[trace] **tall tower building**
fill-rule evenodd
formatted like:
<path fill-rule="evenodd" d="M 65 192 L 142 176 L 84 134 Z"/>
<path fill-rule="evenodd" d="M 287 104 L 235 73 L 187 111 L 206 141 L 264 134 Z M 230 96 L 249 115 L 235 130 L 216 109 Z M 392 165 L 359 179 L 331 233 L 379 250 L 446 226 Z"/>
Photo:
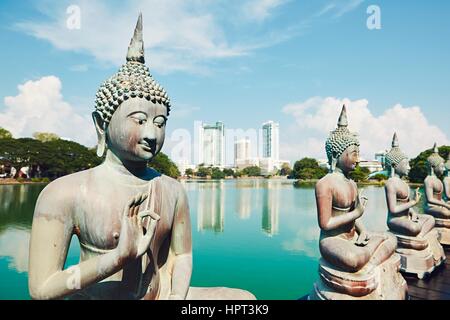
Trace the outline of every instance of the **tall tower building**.
<path fill-rule="evenodd" d="M 278 162 L 279 158 L 279 123 L 273 122 L 274 121 L 269 121 L 264 123 L 262 127 L 262 136 L 263 140 L 262 151 L 263 152 L 262 157 L 265 158 L 269 158 Z"/>
<path fill-rule="evenodd" d="M 225 130 L 223 122 L 217 122 L 213 125 L 202 124 L 199 128 L 199 145 L 200 143 L 199 151 L 199 164 L 203 164 L 206 166 L 221 167 L 225 166 Z"/>
<path fill-rule="evenodd" d="M 241 139 L 236 141 L 235 144 L 235 159 L 234 157 L 235 166 L 237 167 L 239 162 L 245 161 L 250 159 L 251 155 L 251 149 L 250 139 L 246 138 L 245 139 Z"/>

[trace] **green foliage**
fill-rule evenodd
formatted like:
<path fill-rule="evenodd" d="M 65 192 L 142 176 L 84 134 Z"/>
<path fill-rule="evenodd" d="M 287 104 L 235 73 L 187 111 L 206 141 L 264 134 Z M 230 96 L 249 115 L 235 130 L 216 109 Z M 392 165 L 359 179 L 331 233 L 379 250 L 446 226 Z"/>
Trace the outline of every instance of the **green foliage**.
<path fill-rule="evenodd" d="M 328 170 L 319 166 L 317 160 L 310 158 L 304 158 L 295 162 L 293 170 L 290 176 L 295 179 L 304 180 L 320 179 L 327 174 Z"/>
<path fill-rule="evenodd" d="M 189 168 L 185 170 L 185 174 L 188 176 L 193 176 L 194 175 L 194 171 L 190 168 Z"/>
<path fill-rule="evenodd" d="M 375 175 L 370 179 L 375 180 L 376 180 L 380 182 L 383 181 L 387 180 L 389 178 L 385 175 L 380 173 L 381 174 L 377 174 Z"/>
<path fill-rule="evenodd" d="M 282 176 L 289 176 L 291 175 L 293 170 L 290 167 L 286 162 L 284 165 L 283 163 L 281 170 L 280 168 L 279 175 Z"/>
<path fill-rule="evenodd" d="M 209 167 L 199 166 L 199 167 L 196 174 L 199 177 L 205 178 L 212 175 L 212 169 Z"/>
<path fill-rule="evenodd" d="M 59 136 L 53 133 L 39 132 L 35 132 L 33 135 L 34 139 L 38 140 L 42 142 L 48 142 L 58 140 L 61 138 Z"/>
<path fill-rule="evenodd" d="M 244 168 L 242 172 L 245 175 L 251 177 L 261 176 L 261 168 L 257 166 L 253 166 L 245 168 Z"/>
<path fill-rule="evenodd" d="M 27 138 L 9 139 L 0 140 L 0 157 L 4 157 L 10 160 L 12 166 L 18 169 L 24 166 L 39 166 L 41 172 L 41 176 L 53 179 L 65 175 L 90 168 L 99 165 L 102 160 L 96 156 L 95 152 L 75 142 L 62 140 L 56 140 L 48 142 L 42 142 L 38 140 Z"/>
<path fill-rule="evenodd" d="M 411 182 L 418 183 L 422 183 L 428 174 L 427 163 L 427 158 L 433 153 L 433 149 L 429 149 L 422 152 L 415 158 L 410 161 L 411 170 L 409 176 Z M 443 146 L 439 148 L 439 154 L 446 160 L 450 151 L 450 146 Z"/>
<path fill-rule="evenodd" d="M 223 170 L 223 174 L 224 173 L 226 177 L 234 176 L 234 172 L 235 173 L 232 169 L 226 168 Z"/>
<path fill-rule="evenodd" d="M 178 178 L 181 174 L 179 171 L 177 166 L 172 162 L 168 156 L 161 152 L 160 152 L 150 161 L 149 166 L 153 168 L 159 172 L 173 178 Z"/>
<path fill-rule="evenodd" d="M 12 138 L 12 134 L 7 130 L 1 127 L 0 128 L 0 139 L 10 139 Z"/>
<path fill-rule="evenodd" d="M 218 168 L 214 167 L 215 168 L 212 168 L 211 178 L 214 179 L 224 179 L 225 177 L 225 173 Z"/>
<path fill-rule="evenodd" d="M 358 165 L 355 169 L 354 171 L 350 172 L 349 177 L 356 182 L 362 182 L 367 180 L 369 175 L 370 175 L 370 170 L 367 168 L 362 168 Z"/>

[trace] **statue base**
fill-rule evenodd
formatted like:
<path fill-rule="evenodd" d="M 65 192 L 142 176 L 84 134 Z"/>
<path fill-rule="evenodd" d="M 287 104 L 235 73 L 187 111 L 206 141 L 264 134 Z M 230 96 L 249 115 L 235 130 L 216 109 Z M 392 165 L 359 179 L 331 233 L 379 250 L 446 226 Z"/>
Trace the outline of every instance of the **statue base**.
<path fill-rule="evenodd" d="M 396 251 L 401 256 L 401 264 L 400 271 L 405 273 L 416 274 L 419 279 L 423 279 L 427 274 L 431 274 L 434 270 L 444 262 L 446 258 L 445 253 L 439 241 L 439 233 L 434 229 L 423 237 L 412 237 L 394 233 L 392 233 L 396 236 L 398 244 Z"/>
<path fill-rule="evenodd" d="M 435 228 L 438 232 L 440 234 L 440 238 L 439 242 L 443 245 L 450 246 L 450 219 L 445 219 L 435 218 L 436 223 L 435 224 Z"/>
<path fill-rule="evenodd" d="M 365 267 L 356 273 L 351 273 L 342 271 L 331 265 L 322 258 L 319 263 L 319 271 L 320 277 L 319 281 L 314 284 L 314 289 L 308 298 L 311 300 L 405 300 L 407 296 L 407 284 L 405 280 L 399 272 L 400 268 L 400 256 L 394 253 L 391 257 L 380 265 L 369 270 Z"/>

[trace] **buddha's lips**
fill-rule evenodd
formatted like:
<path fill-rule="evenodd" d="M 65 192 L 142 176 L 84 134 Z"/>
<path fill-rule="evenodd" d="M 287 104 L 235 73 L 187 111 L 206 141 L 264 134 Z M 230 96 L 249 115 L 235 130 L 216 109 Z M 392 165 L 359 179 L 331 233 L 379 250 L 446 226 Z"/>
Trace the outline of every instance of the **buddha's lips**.
<path fill-rule="evenodd" d="M 142 142 L 138 144 L 141 145 L 142 149 L 144 149 L 144 151 L 151 152 L 153 153 L 153 148 L 151 146 L 144 142 L 143 144 Z"/>

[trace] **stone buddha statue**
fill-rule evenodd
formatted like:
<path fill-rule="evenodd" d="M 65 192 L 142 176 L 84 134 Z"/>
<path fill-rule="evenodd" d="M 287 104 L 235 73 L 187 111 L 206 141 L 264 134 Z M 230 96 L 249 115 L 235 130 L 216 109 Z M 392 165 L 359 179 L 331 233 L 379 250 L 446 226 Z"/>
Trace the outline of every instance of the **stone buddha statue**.
<path fill-rule="evenodd" d="M 126 62 L 116 74 L 103 83 L 97 93 L 93 118 L 98 138 L 97 155 L 101 157 L 106 153 L 104 162 L 95 168 L 69 175 L 53 181 L 40 194 L 34 213 L 30 245 L 29 272 L 29 289 L 32 299 L 56 299 L 66 297 L 76 299 L 255 299 L 252 294 L 244 290 L 224 288 L 190 288 L 192 268 L 192 244 L 190 214 L 186 193 L 179 182 L 148 167 L 148 162 L 158 154 L 164 143 L 165 129 L 171 106 L 167 93 L 153 78 L 144 63 L 144 48 L 142 32 L 142 16 L 140 15 L 128 51 Z M 80 262 L 76 265 L 64 270 L 67 251 L 73 234 L 77 236 L 80 244 Z"/>
<path fill-rule="evenodd" d="M 448 158 L 445 164 L 445 170 L 443 182 L 444 188 L 444 193 L 446 202 L 450 204 L 450 152 L 448 155 Z"/>
<path fill-rule="evenodd" d="M 425 194 L 426 198 L 425 205 L 425 212 L 435 217 L 436 227 L 440 233 L 440 240 L 441 244 L 450 245 L 450 203 L 444 201 L 444 193 L 445 191 L 443 182 L 439 179 L 437 175 L 443 175 L 446 169 L 444 159 L 439 154 L 437 144 L 434 144 L 433 153 L 428 157 L 427 162 L 429 173 L 424 182 Z"/>
<path fill-rule="evenodd" d="M 400 263 L 399 255 L 394 254 L 397 245 L 395 237 L 388 233 L 378 234 L 367 231 L 359 218 L 363 215 L 367 200 L 358 190 L 356 183 L 349 178 L 349 173 L 356 168 L 359 161 L 359 149 L 360 145 L 357 135 L 349 131 L 346 109 L 344 105 L 338 123 L 338 128 L 331 133 L 326 143 L 326 150 L 330 169 L 330 173 L 317 182 L 316 189 L 316 197 L 318 221 L 321 230 L 319 246 L 322 257 L 319 264 L 320 279 L 311 295 L 311 299 L 404 299 L 406 292 L 406 283 L 398 271 Z"/>
<path fill-rule="evenodd" d="M 435 219 L 430 215 L 422 214 L 418 214 L 415 208 L 420 201 L 421 195 L 418 188 L 415 192 L 412 200 L 410 196 L 410 187 L 402 178 L 407 177 L 410 171 L 409 158 L 400 150 L 397 134 L 393 135 L 392 148 L 386 155 L 386 160 L 385 165 L 390 175 L 389 179 L 385 185 L 385 189 L 388 212 L 387 223 L 390 230 L 397 238 L 398 246 L 396 251 L 402 258 L 401 270 L 407 273 L 414 273 L 420 278 L 431 272 L 445 260 L 445 254 L 438 240 L 438 232 L 434 229 L 435 223 Z"/>

